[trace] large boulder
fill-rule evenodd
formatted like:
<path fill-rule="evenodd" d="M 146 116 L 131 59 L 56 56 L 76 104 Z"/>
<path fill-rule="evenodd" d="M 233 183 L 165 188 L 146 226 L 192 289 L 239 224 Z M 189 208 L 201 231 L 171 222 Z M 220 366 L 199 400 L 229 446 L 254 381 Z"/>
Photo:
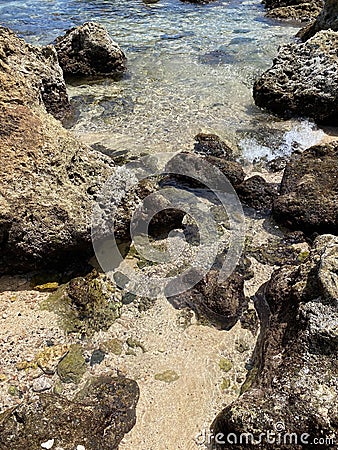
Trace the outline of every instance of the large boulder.
<path fill-rule="evenodd" d="M 84 258 L 91 253 L 90 220 L 92 207 L 96 192 L 112 171 L 113 163 L 109 158 L 82 145 L 53 117 L 46 113 L 51 95 L 52 101 L 56 98 L 54 94 L 43 97 L 41 91 L 43 84 L 38 74 L 46 74 L 48 59 L 42 57 L 44 51 L 27 45 L 8 30 L 2 28 L 0 36 L 2 40 L 0 67 L 0 157 L 4 169 L 0 173 L 0 272 L 10 272 L 14 270 L 29 270 L 43 267 L 64 266 L 65 262 Z M 53 48 L 47 48 L 53 61 L 56 57 Z"/>
<path fill-rule="evenodd" d="M 323 5 L 323 0 L 264 0 L 265 7 L 268 11 L 267 16 L 274 18 L 291 20 L 306 21 L 312 18 L 315 18 L 319 13 Z"/>
<path fill-rule="evenodd" d="M 113 41 L 105 27 L 97 23 L 91 22 L 87 22 L 80 26 L 68 30 L 65 35 L 58 37 L 54 44 L 58 55 L 59 61 L 65 75 L 82 76 L 104 76 L 117 77 L 121 76 L 126 69 L 126 58 L 123 52 L 117 43 Z"/>
<path fill-rule="evenodd" d="M 0 67 L 1 85 L 0 89 L 1 95 L 0 101 L 21 104 L 39 104 L 45 107 L 46 110 L 58 119 L 62 119 L 67 116 L 70 111 L 70 105 L 64 80 L 62 70 L 59 64 L 56 52 L 53 46 L 37 47 L 26 43 L 23 39 L 19 39 L 16 34 L 7 28 L 0 26 Z"/>
<path fill-rule="evenodd" d="M 121 377 L 102 376 L 95 379 L 81 391 L 77 395 L 75 399 L 70 400 L 63 396 L 49 393 L 43 393 L 22 403 L 17 407 L 6 410 L 0 414 L 0 450 L 10 449 L 14 450 L 50 448 L 62 448 L 66 450 L 73 450 L 81 447 L 87 450 L 116 450 L 124 435 L 135 425 L 136 419 L 135 409 L 139 395 L 139 388 L 135 381 Z"/>
<path fill-rule="evenodd" d="M 292 43 L 282 46 L 277 57 L 274 61 L 272 68 L 268 69 L 254 84 L 253 93 L 256 104 L 284 117 L 298 116 L 309 117 L 320 123 L 338 125 L 338 57 L 337 53 L 338 43 L 338 33 L 331 31 L 320 31 L 315 36 L 304 43 Z"/>
<path fill-rule="evenodd" d="M 316 34 L 319 30 L 326 30 L 330 29 L 334 31 L 338 31 L 338 2 L 335 0 L 326 0 L 323 8 L 318 16 L 315 21 L 304 28 L 296 35 L 302 39 L 303 43 L 304 42 Z"/>
<path fill-rule="evenodd" d="M 308 449 L 318 439 L 316 448 L 324 449 L 335 448 L 334 444 L 337 440 L 338 420 L 338 387 L 335 381 L 338 375 L 337 353 L 338 337 L 338 281 L 337 277 L 338 255 L 338 238 L 329 234 L 317 238 L 308 260 L 298 267 L 284 267 L 275 272 L 263 290 L 258 294 L 256 303 L 261 303 L 261 331 L 254 353 L 254 366 L 242 388 L 242 395 L 220 413 L 212 425 L 213 433 L 219 442 L 216 446 L 217 449 L 257 448 L 257 443 L 260 438 L 262 447 L 268 450 L 277 448 L 282 449 Z"/>
<path fill-rule="evenodd" d="M 329 144 L 316 146 L 304 151 L 303 153 L 293 155 L 287 165 L 284 174 L 281 185 L 280 196 L 274 201 L 273 212 L 274 218 L 280 223 L 290 228 L 301 230 L 308 233 L 316 232 L 321 233 L 328 232 L 337 233 L 338 227 L 338 179 L 337 175 L 338 171 L 338 142 Z"/>

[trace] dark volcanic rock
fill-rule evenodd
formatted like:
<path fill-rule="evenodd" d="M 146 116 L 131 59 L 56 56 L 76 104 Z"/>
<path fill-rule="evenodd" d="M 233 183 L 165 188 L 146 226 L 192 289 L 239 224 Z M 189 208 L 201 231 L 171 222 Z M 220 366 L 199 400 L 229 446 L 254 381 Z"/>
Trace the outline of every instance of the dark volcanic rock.
<path fill-rule="evenodd" d="M 64 35 L 56 39 L 55 46 L 58 55 L 59 61 L 65 75 L 84 76 L 110 76 L 114 77 L 119 76 L 126 70 L 126 58 L 119 45 L 111 39 L 105 27 L 97 23 L 92 22 L 88 22 L 80 26 L 69 30 Z"/>
<path fill-rule="evenodd" d="M 277 195 L 277 191 L 276 186 L 272 184 L 265 181 L 265 179 L 258 175 L 256 175 L 244 181 L 236 187 L 236 191 L 241 201 L 246 205 L 259 211 L 267 211 L 272 209 L 273 202 Z"/>
<path fill-rule="evenodd" d="M 282 46 L 272 68 L 267 70 L 255 83 L 253 91 L 255 102 L 258 106 L 264 107 L 276 114 L 286 117 L 297 116 L 310 117 L 320 123 L 338 125 L 338 58 L 337 54 L 338 40 L 338 33 L 331 31 L 321 31 L 305 43 L 293 43 Z"/>
<path fill-rule="evenodd" d="M 245 275 L 238 269 L 224 281 L 219 281 L 219 272 L 215 269 L 213 269 L 203 277 L 203 279 L 192 288 L 183 293 L 169 298 L 170 303 L 179 309 L 188 307 L 195 311 L 200 318 L 206 319 L 215 325 L 223 329 L 230 329 L 235 324 L 242 314 L 243 311 L 247 309 L 247 300 L 244 294 L 244 285 Z"/>
<path fill-rule="evenodd" d="M 0 450 L 19 450 L 28 449 L 37 450 L 42 448 L 40 445 L 54 438 L 54 446 L 68 450 L 75 450 L 78 445 L 82 445 L 88 450 L 116 450 L 124 435 L 132 429 L 136 420 L 135 408 L 139 397 L 139 390 L 136 382 L 125 378 L 116 378 L 104 376 L 92 380 L 91 384 L 78 394 L 76 399 L 72 401 L 56 394 L 41 394 L 36 398 L 23 403 L 0 414 Z"/>
<path fill-rule="evenodd" d="M 266 15 L 267 17 L 272 18 L 284 20 L 293 21 L 306 22 L 316 17 L 320 13 L 321 9 L 321 1 L 315 1 L 311 2 L 307 2 L 295 5 L 286 6 L 275 8 L 269 11 Z"/>
<path fill-rule="evenodd" d="M 216 135 L 212 134 L 200 133 L 194 137 L 196 142 L 194 146 L 194 151 L 201 154 L 211 156 L 218 157 L 222 158 L 223 157 L 230 161 L 233 157 L 233 150 L 224 142 Z"/>
<path fill-rule="evenodd" d="M 338 254 L 338 241 L 336 236 L 325 235 L 317 238 L 309 259 L 297 268 L 283 267 L 273 274 L 265 289 L 265 295 L 268 311 L 263 316 L 261 332 L 254 354 L 255 358 L 254 366 L 242 388 L 242 395 L 234 402 L 220 413 L 212 425 L 214 435 L 222 433 L 225 444 L 219 443 L 216 449 L 257 449 L 257 441 L 262 435 L 261 448 L 271 450 L 276 448 L 298 450 L 312 448 L 311 444 L 314 438 L 324 438 L 323 444 L 314 446 L 321 449 L 335 448 L 334 443 L 324 440 L 330 438 L 337 442 L 338 418 L 338 387 L 336 381 L 338 374 L 337 352 L 338 338 L 338 281 L 337 276 Z M 256 443 L 250 437 L 240 444 L 239 438 L 242 433 L 252 433 Z M 298 439 L 290 442 L 290 435 L 285 434 L 296 433 Z M 276 446 L 279 431 L 282 440 Z M 237 435 L 237 446 L 233 437 Z M 263 290 L 257 297 L 262 298 Z M 270 431 L 270 441 L 266 438 Z M 305 440 L 302 444 L 301 435 Z"/>
<path fill-rule="evenodd" d="M 338 4 L 336 0 L 326 0 L 323 8 L 318 16 L 315 21 L 306 27 L 301 30 L 297 35 L 304 42 L 316 34 L 319 30 L 329 30 L 338 31 Z"/>
<path fill-rule="evenodd" d="M 70 106 L 63 74 L 59 64 L 56 52 L 53 46 L 37 47 L 26 43 L 23 39 L 19 39 L 14 32 L 6 28 L 0 26 L 0 74 L 1 78 L 0 97 L 0 102 L 9 102 L 21 104 L 25 102 L 40 104 L 44 106 L 48 112 L 58 119 L 64 119 L 70 112 Z"/>
<path fill-rule="evenodd" d="M 273 215 L 276 220 L 289 228 L 301 230 L 308 233 L 316 232 L 321 233 L 329 232 L 336 233 L 338 228 L 338 142 L 313 147 L 300 154 L 294 154 L 291 158 L 286 167 L 281 185 L 281 195 L 275 200 L 273 208 Z"/>

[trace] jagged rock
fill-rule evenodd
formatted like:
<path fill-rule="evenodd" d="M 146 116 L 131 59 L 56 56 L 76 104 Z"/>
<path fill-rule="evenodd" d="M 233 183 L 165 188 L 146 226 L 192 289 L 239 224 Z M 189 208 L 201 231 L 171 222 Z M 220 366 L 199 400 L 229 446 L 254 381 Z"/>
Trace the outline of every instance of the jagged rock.
<path fill-rule="evenodd" d="M 121 76 L 126 69 L 126 58 L 123 52 L 117 43 L 112 40 L 105 27 L 100 24 L 92 22 L 87 22 L 82 25 L 68 30 L 65 35 L 58 37 L 54 44 L 58 55 L 59 61 L 65 75 L 80 76 L 108 76 L 117 77 Z"/>
<path fill-rule="evenodd" d="M 244 440 L 245 448 L 252 449 L 257 448 L 257 439 L 262 436 L 262 445 L 266 450 L 275 449 L 279 431 L 281 438 L 277 448 L 297 450 L 311 448 L 314 438 L 323 438 L 322 444 L 315 447 L 322 449 L 334 448 L 334 444 L 337 440 L 338 412 L 338 388 L 335 380 L 338 374 L 337 352 L 338 334 L 338 305 L 337 274 L 338 238 L 330 235 L 317 237 L 309 259 L 297 268 L 283 267 L 274 273 L 264 289 L 257 294 L 257 301 L 264 305 L 262 298 L 265 296 L 266 312 L 261 314 L 261 331 L 254 354 L 254 366 L 242 388 L 242 395 L 219 414 L 212 425 L 213 435 L 222 434 L 218 439 L 226 442 L 215 445 L 217 449 L 229 449 L 244 448 L 238 440 L 242 433 L 249 434 L 248 441 Z M 296 433 L 297 442 L 289 440 L 290 433 Z M 267 439 L 268 431 L 272 440 Z M 301 436 L 306 440 L 301 443 Z"/>
<path fill-rule="evenodd" d="M 297 35 L 304 42 L 315 35 L 318 31 L 323 30 L 329 30 L 338 31 L 338 4 L 336 0 L 325 0 L 324 6 L 320 13 L 314 22 L 310 24 L 306 27 L 299 31 Z"/>
<path fill-rule="evenodd" d="M 42 57 L 43 51 L 27 45 L 8 30 L 0 28 L 0 42 L 4 42 L 0 64 L 0 158 L 5 169 L 0 174 L 0 273 L 22 270 L 29 270 L 45 267 L 65 267 L 65 262 L 84 261 L 92 252 L 90 230 L 92 208 L 96 193 L 101 185 L 112 172 L 113 163 L 109 158 L 82 145 L 49 114 L 47 114 L 42 101 L 42 96 L 37 79 L 41 80 L 41 73 L 47 73 L 48 61 Z M 48 47 L 52 60 L 56 58 L 54 50 Z M 16 46 L 19 54 L 14 56 Z"/>
<path fill-rule="evenodd" d="M 75 399 L 70 400 L 60 395 L 48 393 L 43 393 L 36 397 L 24 402 L 17 407 L 11 408 L 0 414 L 0 450 L 18 450 L 27 449 L 38 450 L 44 442 L 54 439 L 54 447 L 66 450 L 74 450 L 81 445 L 88 450 L 116 450 L 124 435 L 134 426 L 136 419 L 135 409 L 139 395 L 139 390 L 136 382 L 130 379 L 119 377 L 102 376 L 95 379 L 78 394 Z"/>
<path fill-rule="evenodd" d="M 209 321 L 216 326 L 223 329 L 230 329 L 238 320 L 247 308 L 247 300 L 244 294 L 244 281 L 246 277 L 240 270 L 236 270 L 224 281 L 219 281 L 219 271 L 215 269 L 211 269 L 194 287 L 182 293 L 168 298 L 170 302 L 177 309 L 190 308 L 196 312 L 197 316 L 203 320 Z"/>
<path fill-rule="evenodd" d="M 203 155 L 214 156 L 214 157 L 225 158 L 228 160 L 230 160 L 234 157 L 233 150 L 224 142 L 216 135 L 212 134 L 199 133 L 195 138 L 194 151 Z"/>
<path fill-rule="evenodd" d="M 266 182 L 264 178 L 258 175 L 256 175 L 247 179 L 240 184 L 236 187 L 236 191 L 241 201 L 246 205 L 259 211 L 265 212 L 272 209 L 273 202 L 277 195 L 277 190 L 274 184 Z"/>
<path fill-rule="evenodd" d="M 284 20 L 304 22 L 307 22 L 314 18 L 319 14 L 321 10 L 322 2 L 318 1 L 319 2 L 305 2 L 300 4 L 280 7 L 275 8 L 269 11 L 266 15 L 267 17 L 272 18 Z"/>
<path fill-rule="evenodd" d="M 43 105 L 48 112 L 58 119 L 64 119 L 70 112 L 70 106 L 63 74 L 59 64 L 56 52 L 53 46 L 37 47 L 26 43 L 23 39 L 19 39 L 16 34 L 7 28 L 0 26 L 0 102 L 16 104 L 20 105 L 25 104 Z M 5 131 L 9 131 L 8 125 Z"/>
<path fill-rule="evenodd" d="M 331 232 L 336 233 L 338 228 L 338 180 L 337 176 L 338 170 L 338 142 L 329 144 L 316 146 L 304 151 L 303 153 L 293 155 L 287 165 L 282 180 L 280 192 L 280 196 L 275 200 L 273 208 L 273 215 L 276 220 L 289 228 L 301 230 L 307 233 L 311 233 L 315 232 L 320 233 Z"/>
<path fill-rule="evenodd" d="M 63 383 L 73 383 L 78 384 L 86 371 L 86 367 L 85 360 L 83 354 L 82 347 L 77 344 L 73 344 L 70 348 L 66 355 L 62 358 L 58 364 L 57 369 L 57 373 Z"/>
<path fill-rule="evenodd" d="M 320 31 L 315 36 L 304 43 L 292 43 L 282 46 L 277 57 L 274 61 L 272 68 L 268 69 L 254 84 L 253 93 L 256 104 L 284 117 L 298 116 L 309 117 L 320 123 L 326 124 L 337 125 L 338 121 L 338 58 L 337 54 L 338 40 L 338 33 L 331 31 Z"/>

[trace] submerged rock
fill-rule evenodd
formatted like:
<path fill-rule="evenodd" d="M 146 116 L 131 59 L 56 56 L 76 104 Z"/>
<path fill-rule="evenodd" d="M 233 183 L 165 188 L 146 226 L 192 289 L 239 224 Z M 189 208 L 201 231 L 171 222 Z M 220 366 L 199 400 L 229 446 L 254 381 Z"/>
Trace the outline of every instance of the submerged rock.
<path fill-rule="evenodd" d="M 194 151 L 199 154 L 211 156 L 218 157 L 222 158 L 223 157 L 230 161 L 233 157 L 233 150 L 224 142 L 216 135 L 212 134 L 200 133 L 195 137 Z"/>
<path fill-rule="evenodd" d="M 338 375 L 337 353 L 338 331 L 338 282 L 336 270 L 338 263 L 338 238 L 330 235 L 317 237 L 309 259 L 298 268 L 284 267 L 274 273 L 265 288 L 265 295 L 270 317 L 263 319 L 261 331 L 255 351 L 255 364 L 242 388 L 242 394 L 238 399 L 219 414 L 212 426 L 213 434 L 222 433 L 224 444 L 220 443 L 216 444 L 217 449 L 227 449 L 244 448 L 238 440 L 242 433 L 249 434 L 248 441 L 244 440 L 245 448 L 252 449 L 257 448 L 257 440 L 263 436 L 262 444 L 265 450 L 275 449 L 279 431 L 282 437 L 277 448 L 307 449 L 311 447 L 314 438 L 324 438 L 323 444 L 315 447 L 323 449 L 333 448 L 337 440 L 338 410 L 338 388 L 335 380 Z M 290 440 L 290 433 L 296 433 L 298 441 Z M 267 436 L 268 431 L 272 440 L 268 441 Z M 258 294 L 258 298 L 262 298 L 263 291 Z M 333 439 L 331 443 L 326 439 Z M 302 443 L 301 436 L 305 439 Z"/>
<path fill-rule="evenodd" d="M 337 175 L 338 171 L 338 142 L 316 146 L 309 149 L 300 154 L 293 154 L 287 165 L 282 180 L 280 192 L 280 196 L 275 200 L 273 208 L 273 215 L 276 220 L 286 226 L 293 229 L 301 230 L 307 233 L 322 233 L 329 232 L 336 233 L 338 228 L 338 179 Z"/>
<path fill-rule="evenodd" d="M 73 383 L 78 384 L 86 371 L 86 365 L 81 346 L 76 344 L 71 347 L 67 353 L 61 360 L 58 364 L 57 369 L 57 373 L 61 381 L 65 383 Z"/>
<path fill-rule="evenodd" d="M 49 46 L 39 47 L 28 44 L 24 40 L 17 37 L 16 34 L 7 28 L 0 26 L 0 102 L 20 105 L 25 104 L 34 104 L 44 106 L 47 112 L 51 114 L 58 119 L 64 119 L 70 112 L 70 105 L 64 80 L 62 70 L 59 64 L 56 52 L 53 46 Z M 7 133 L 20 125 L 13 120 L 11 125 L 3 126 L 2 123 L 1 129 Z"/>
<path fill-rule="evenodd" d="M 336 0 L 325 0 L 324 6 L 320 13 L 314 22 L 309 25 L 301 30 L 297 35 L 304 42 L 315 35 L 318 31 L 323 30 L 329 30 L 338 31 L 338 4 Z"/>
<path fill-rule="evenodd" d="M 112 40 L 105 27 L 100 24 L 92 22 L 87 22 L 80 26 L 68 30 L 65 35 L 57 38 L 54 45 L 58 55 L 59 61 L 65 75 L 82 76 L 110 76 L 112 77 L 121 76 L 126 69 L 126 58 L 123 52 L 117 43 Z"/>
<path fill-rule="evenodd" d="M 0 414 L 0 450 L 7 450 L 40 449 L 42 444 L 53 439 L 54 447 L 66 450 L 73 450 L 81 446 L 87 450 L 116 450 L 124 435 L 132 429 L 136 420 L 135 408 L 139 397 L 139 390 L 135 381 L 125 378 L 103 376 L 92 380 L 77 396 L 75 400 L 70 400 L 60 395 L 49 393 L 44 393 L 23 403 L 17 407 L 11 408 Z"/>
<path fill-rule="evenodd" d="M 268 69 L 254 84 L 253 93 L 256 104 L 284 117 L 298 116 L 309 117 L 320 123 L 334 125 L 338 125 L 338 58 L 337 54 L 338 40 L 338 33 L 331 31 L 320 31 L 315 36 L 304 43 L 292 43 L 282 46 L 272 68 Z"/>
<path fill-rule="evenodd" d="M 239 270 L 234 272 L 224 281 L 219 281 L 219 272 L 215 269 L 211 269 L 203 278 L 203 279 L 192 288 L 178 295 L 169 298 L 170 303 L 176 308 L 181 309 L 189 307 L 194 311 L 200 319 L 205 320 L 222 329 L 230 329 L 235 324 L 242 314 L 247 308 L 247 300 L 244 294 L 244 283 L 245 277 Z"/>

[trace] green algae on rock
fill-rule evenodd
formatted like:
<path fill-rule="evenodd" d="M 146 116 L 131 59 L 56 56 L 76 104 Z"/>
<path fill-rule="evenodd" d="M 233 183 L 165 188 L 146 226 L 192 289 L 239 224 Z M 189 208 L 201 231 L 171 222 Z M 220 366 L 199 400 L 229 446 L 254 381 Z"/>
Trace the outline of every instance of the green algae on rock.
<path fill-rule="evenodd" d="M 72 450 L 83 444 L 87 450 L 116 450 L 125 433 L 129 432 L 134 425 L 136 420 L 135 408 L 139 397 L 139 388 L 135 381 L 122 377 L 101 376 L 92 380 L 86 387 L 84 392 L 72 400 L 54 393 L 44 393 L 38 394 L 17 406 L 6 410 L 0 414 L 0 450 L 7 450 L 40 449 L 42 443 L 54 438 L 55 446 L 68 450 Z"/>
<path fill-rule="evenodd" d="M 54 312 L 60 317 L 60 324 L 67 332 L 81 332 L 89 335 L 100 330 L 107 330 L 111 325 L 120 315 L 121 304 L 120 300 L 116 298 L 116 286 L 106 275 L 98 274 L 95 270 L 85 277 L 79 277 L 72 280 L 67 284 L 59 288 L 58 291 L 52 294 L 41 304 L 41 308 Z"/>
<path fill-rule="evenodd" d="M 81 381 L 82 377 L 86 371 L 86 364 L 83 355 L 82 347 L 77 344 L 72 345 L 66 355 L 62 358 L 57 367 L 57 373 L 61 381 L 65 383 L 73 383 L 77 384 Z"/>
<path fill-rule="evenodd" d="M 175 381 L 179 379 L 179 375 L 173 370 L 169 369 L 165 371 L 160 373 L 155 374 L 155 377 L 154 375 L 155 380 L 162 381 L 168 383 L 174 382 Z"/>

